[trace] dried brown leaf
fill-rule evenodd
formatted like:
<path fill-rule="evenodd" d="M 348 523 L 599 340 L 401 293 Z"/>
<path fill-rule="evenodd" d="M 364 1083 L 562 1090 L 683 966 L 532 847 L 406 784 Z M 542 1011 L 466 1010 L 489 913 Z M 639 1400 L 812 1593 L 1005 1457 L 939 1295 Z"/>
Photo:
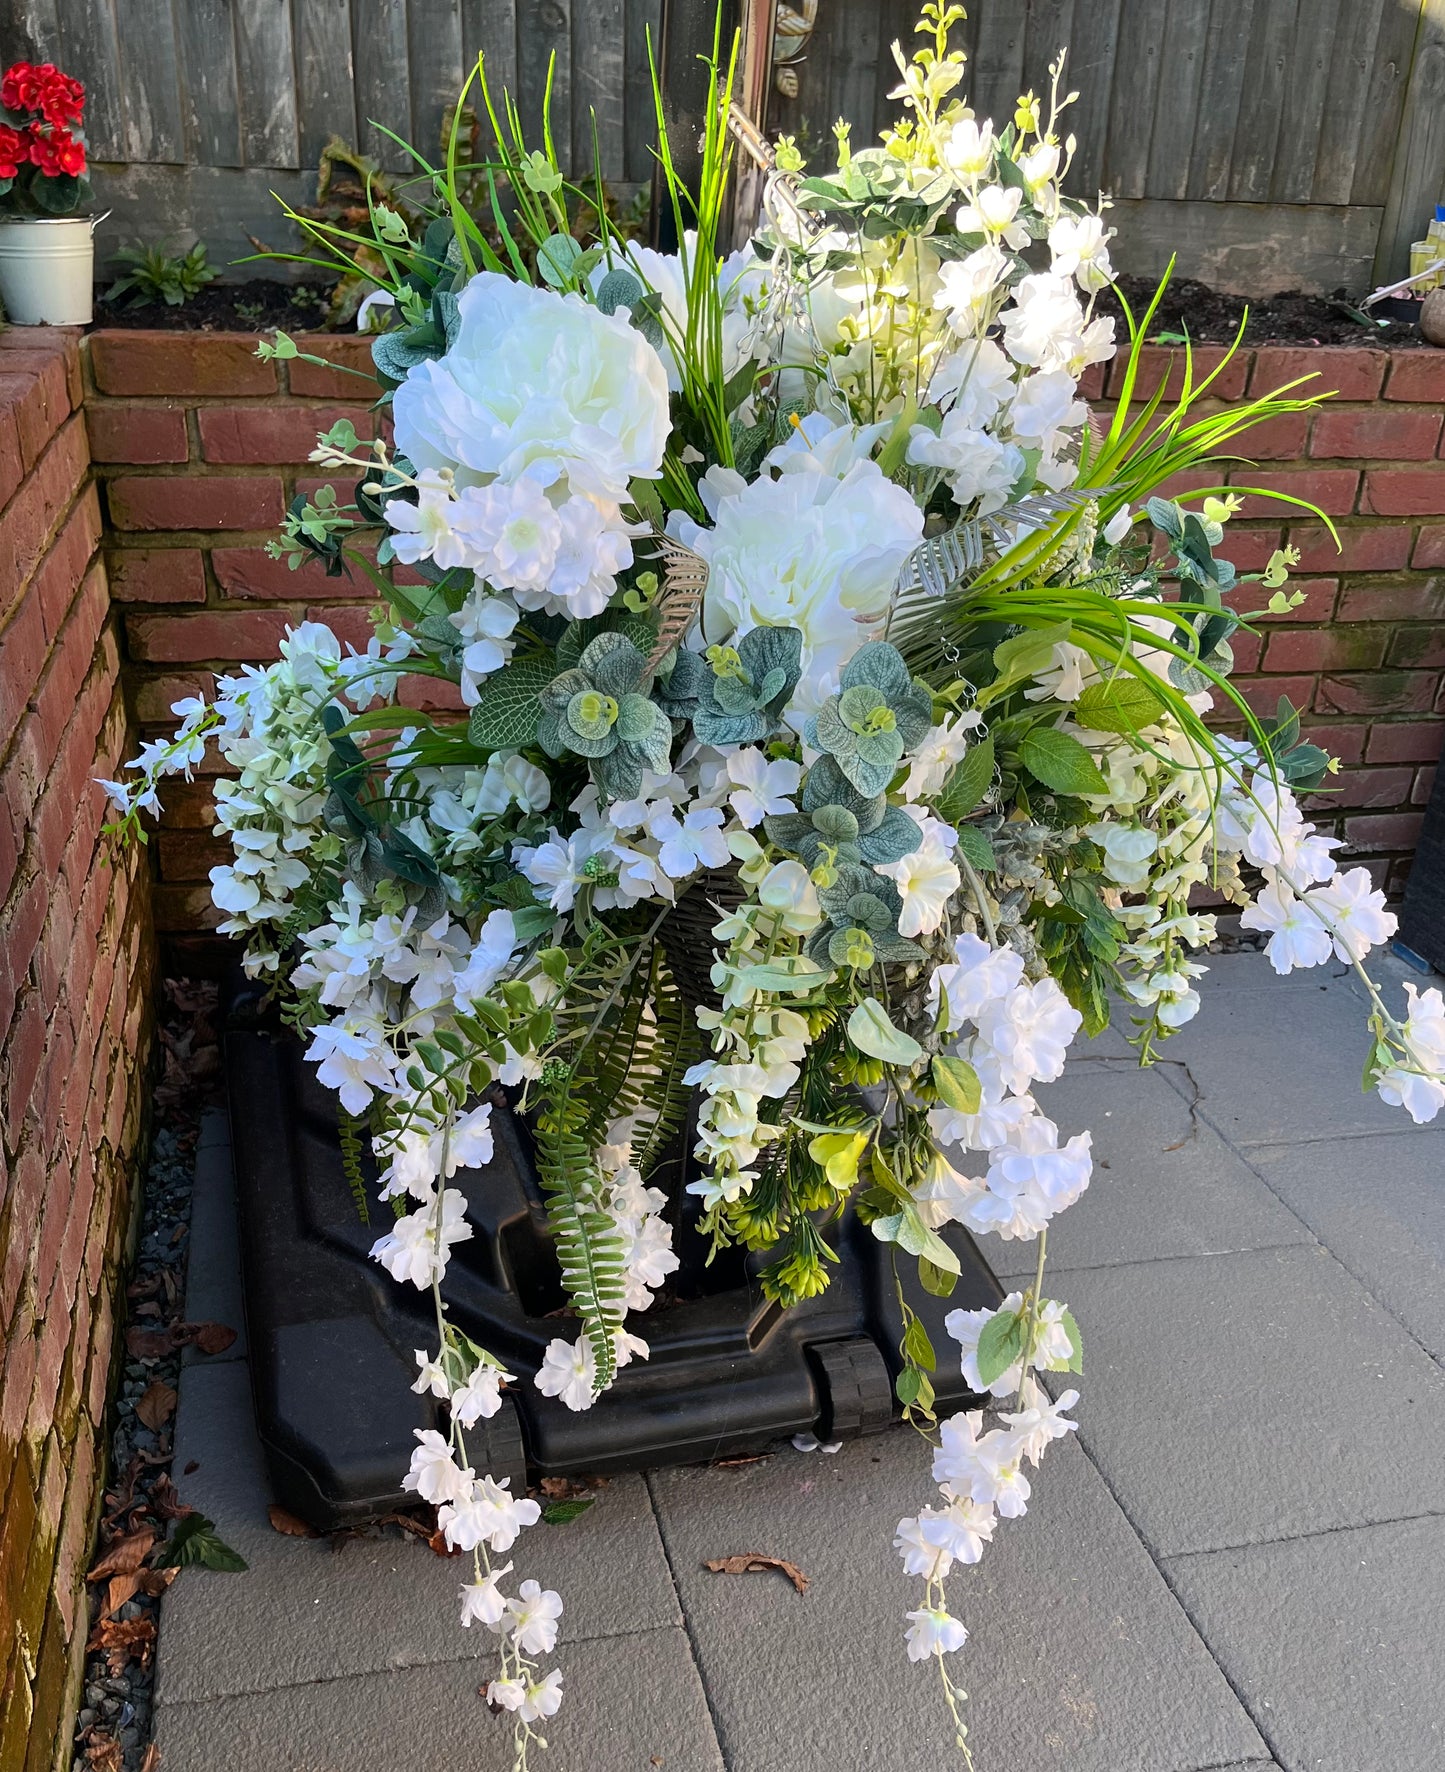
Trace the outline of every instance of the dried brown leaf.
<path fill-rule="evenodd" d="M 123 1750 L 115 1738 L 92 1729 L 85 1738 L 86 1765 L 94 1772 L 123 1772 Z"/>
<path fill-rule="evenodd" d="M 148 1662 L 156 1634 L 154 1619 L 143 1617 L 130 1620 L 104 1619 L 97 1627 L 86 1647 L 92 1651 L 99 1649 L 105 1652 L 113 1676 L 118 1676 L 133 1656 L 143 1668 Z"/>
<path fill-rule="evenodd" d="M 140 1591 L 151 1597 L 157 1597 L 164 1592 L 176 1578 L 180 1571 L 178 1567 L 169 1566 L 161 1569 L 147 1569 L 142 1571 L 139 1578 Z"/>
<path fill-rule="evenodd" d="M 147 1747 L 138 1772 L 158 1772 L 161 1764 L 161 1756 L 159 1748 L 155 1742 L 150 1742 Z"/>
<path fill-rule="evenodd" d="M 109 1579 L 104 1610 L 104 1616 L 113 1615 L 134 1596 L 141 1586 L 141 1577 L 139 1573 L 117 1574 Z"/>
<path fill-rule="evenodd" d="M 135 1414 L 144 1425 L 153 1431 L 158 1430 L 170 1417 L 175 1409 L 178 1398 L 177 1391 L 160 1379 L 154 1379 L 135 1403 Z"/>
<path fill-rule="evenodd" d="M 314 1528 L 278 1504 L 271 1504 L 268 1508 L 268 1518 L 273 1529 L 277 1532 L 287 1536 L 313 1538 L 319 1535 Z"/>
<path fill-rule="evenodd" d="M 113 1542 L 87 1576 L 87 1581 L 95 1582 L 115 1576 L 134 1573 L 140 1568 L 156 1541 L 157 1533 L 147 1529 L 123 1537 Z"/>
<path fill-rule="evenodd" d="M 236 1340 L 236 1329 L 217 1323 L 208 1322 L 197 1324 L 184 1324 L 180 1328 L 203 1354 L 214 1355 L 227 1350 Z"/>
<path fill-rule="evenodd" d="M 185 1517 L 196 1511 L 181 1501 L 169 1474 L 163 1474 L 153 1483 L 148 1509 L 159 1521 L 177 1520 Z"/>
<path fill-rule="evenodd" d="M 776 1571 L 785 1575 L 799 1595 L 806 1594 L 810 1580 L 797 1565 L 786 1559 L 760 1553 L 744 1553 L 705 1561 L 703 1567 L 712 1572 L 731 1574 Z"/>

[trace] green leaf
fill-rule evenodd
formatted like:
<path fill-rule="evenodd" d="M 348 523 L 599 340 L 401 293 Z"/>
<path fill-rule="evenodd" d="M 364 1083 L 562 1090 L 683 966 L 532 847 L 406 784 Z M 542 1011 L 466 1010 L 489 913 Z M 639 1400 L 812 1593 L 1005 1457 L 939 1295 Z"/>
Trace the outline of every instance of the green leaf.
<path fill-rule="evenodd" d="M 924 1325 L 915 1315 L 910 1321 L 902 1341 L 902 1350 L 906 1358 L 913 1364 L 930 1372 L 936 1370 L 936 1355 Z"/>
<path fill-rule="evenodd" d="M 924 1256 L 919 1256 L 918 1261 L 918 1270 L 920 1282 L 925 1290 L 933 1296 L 945 1298 L 950 1297 L 955 1288 L 958 1276 L 941 1268 Z"/>
<path fill-rule="evenodd" d="M 551 1525 L 565 1525 L 578 1518 L 593 1506 L 596 1497 L 588 1496 L 549 1502 L 542 1507 L 541 1522 Z"/>
<path fill-rule="evenodd" d="M 977 1364 L 981 1382 L 987 1388 L 1023 1355 L 1023 1326 L 1021 1312 L 998 1312 L 985 1324 L 977 1345 Z"/>
<path fill-rule="evenodd" d="M 960 1058 L 939 1054 L 932 1059 L 932 1079 L 940 1100 L 947 1106 L 965 1114 L 977 1114 L 981 1105 L 981 1082 L 973 1066 Z"/>
<path fill-rule="evenodd" d="M 1074 1372 L 1083 1372 L 1082 1338 L 1076 1322 L 1071 1312 L 1064 1308 L 1060 1320 L 1070 1343 L 1071 1353 L 1068 1369 Z"/>
<path fill-rule="evenodd" d="M 950 775 L 936 804 L 940 817 L 954 825 L 974 810 L 983 799 L 991 783 L 994 764 L 994 742 L 991 734 L 972 745 Z"/>
<path fill-rule="evenodd" d="M 1043 726 L 1032 729 L 1020 743 L 1020 756 L 1023 764 L 1038 781 L 1055 792 L 1072 795 L 1103 794 L 1107 792 L 1107 784 L 1089 752 L 1079 740 L 1054 728 Z"/>
<path fill-rule="evenodd" d="M 618 307 L 624 306 L 631 309 L 641 300 L 645 292 L 643 284 L 632 272 L 621 268 L 614 268 L 602 279 L 597 288 L 595 299 L 596 306 L 605 314 L 613 314 Z"/>
<path fill-rule="evenodd" d="M 241 1572 L 248 1568 L 246 1561 L 216 1534 L 214 1522 L 199 1512 L 183 1516 L 156 1563 L 158 1567 L 176 1567 L 201 1566 L 221 1572 Z"/>
<path fill-rule="evenodd" d="M 582 256 L 582 249 L 577 241 L 568 235 L 552 234 L 537 248 L 537 268 L 544 281 L 554 288 L 564 289 L 573 284 L 577 262 Z"/>
<path fill-rule="evenodd" d="M 992 872 L 997 870 L 997 859 L 989 841 L 977 827 L 964 825 L 958 829 L 958 848 L 974 868 L 981 872 Z"/>
<path fill-rule="evenodd" d="M 1119 676 L 1110 681 L 1091 685 L 1085 689 L 1074 706 L 1075 717 L 1081 726 L 1098 731 L 1126 734 L 1158 721 L 1164 713 L 1163 703 L 1145 683 L 1133 676 Z"/>
<path fill-rule="evenodd" d="M 899 1212 L 875 1218 L 869 1226 L 873 1234 L 880 1242 L 895 1243 L 907 1253 L 926 1258 L 942 1271 L 956 1275 L 962 1271 L 958 1256 L 936 1233 L 924 1224 L 916 1205 L 910 1200 L 906 1201 Z"/>
<path fill-rule="evenodd" d="M 549 655 L 515 659 L 483 683 L 478 703 L 472 710 L 467 728 L 470 742 L 482 749 L 517 749 L 535 741 L 542 711 L 539 693 L 557 674 L 554 660 Z"/>
<path fill-rule="evenodd" d="M 895 1027 L 882 1005 L 874 998 L 868 997 L 853 1010 L 848 1023 L 848 1037 L 854 1047 L 867 1055 L 894 1065 L 912 1065 L 922 1054 L 922 1048 L 916 1040 Z"/>
<path fill-rule="evenodd" d="M 900 1372 L 895 1382 L 895 1392 L 899 1400 L 907 1408 L 918 1401 L 925 1381 L 922 1373 L 910 1366 Z"/>

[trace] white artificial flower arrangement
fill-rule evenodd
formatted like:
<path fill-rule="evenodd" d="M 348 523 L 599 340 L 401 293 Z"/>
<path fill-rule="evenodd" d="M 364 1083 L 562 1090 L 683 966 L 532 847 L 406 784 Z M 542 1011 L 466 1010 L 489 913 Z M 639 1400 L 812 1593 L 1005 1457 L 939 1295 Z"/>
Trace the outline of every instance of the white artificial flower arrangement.
<path fill-rule="evenodd" d="M 945 1579 L 1027 1507 L 1030 1469 L 1074 1423 L 1037 1375 L 1080 1370 L 1079 1329 L 1043 1286 L 1048 1223 L 1090 1185 L 1090 1134 L 1060 1132 L 1029 1093 L 1124 1000 L 1142 1059 L 1198 1010 L 1196 953 L 1215 933 L 1190 896 L 1211 885 L 1239 905 L 1280 973 L 1337 957 L 1355 967 L 1395 926 L 1364 869 L 1342 871 L 1295 801 L 1329 766 L 1288 707 L 1261 724 L 1227 684 L 1242 576 L 1219 554 L 1237 493 L 1156 494 L 1251 426 L 1307 403 L 1282 395 L 1201 415 L 1190 359 L 1178 407 L 1131 406 L 1147 313 L 1134 333 L 1112 423 L 1093 430 L 1076 382 L 1116 347 L 1094 298 L 1111 281 L 1106 224 L 1060 189 L 1074 144 L 1031 95 L 1002 130 L 978 121 L 957 95 L 963 67 L 942 1 L 925 8 L 923 50 L 899 62 L 904 120 L 824 177 L 807 177 L 786 141 L 768 180 L 767 223 L 740 255 L 717 250 L 730 147 L 726 72 L 715 77 L 698 190 L 685 192 L 661 143 L 683 251 L 668 257 L 618 237 L 599 192 L 584 247 L 555 161 L 498 127 L 491 214 L 472 214 L 450 161 L 424 238 L 377 212 L 388 299 L 372 349 L 396 440 L 361 446 L 345 421 L 324 436 L 312 460 L 359 476 L 355 507 L 298 497 L 278 552 L 376 582 L 375 639 L 358 654 L 313 622 L 290 633 L 277 664 L 219 680 L 214 701 L 179 703 L 177 736 L 146 745 L 113 793 L 125 832 L 215 743 L 232 771 L 215 791 L 235 860 L 212 871 L 213 895 L 253 974 L 273 976 L 341 1113 L 366 1125 L 396 1221 L 372 1251 L 397 1280 L 434 1296 L 437 1345 L 419 1350 L 416 1389 L 447 1404 L 447 1432 L 423 1431 L 406 1481 L 473 1565 L 459 1608 L 501 1646 L 488 1697 L 514 1718 L 520 1762 L 563 1696 L 552 1655 L 563 1603 L 505 1560 L 539 1508 L 471 1464 L 466 1432 L 519 1383 L 581 1411 L 646 1347 L 637 1320 L 677 1267 L 655 1160 L 700 1098 L 692 1179 L 711 1239 L 770 1253 L 760 1283 L 785 1308 L 828 1285 L 828 1231 L 847 1203 L 945 1296 L 961 1265 L 943 1227 L 1037 1244 L 1036 1278 L 993 1311 L 953 1311 L 947 1323 L 980 1408 L 937 1421 L 931 1375 L 944 1355 L 908 1320 L 895 1390 L 903 1414 L 934 1441 L 935 1499 L 898 1525 L 897 1549 L 925 1590 L 905 1632 L 908 1657 L 935 1664 L 965 1752 Z M 489 1091 L 499 1081 L 529 1118 L 572 1318 L 535 1373 L 514 1374 L 447 1322 L 441 1284 L 451 1248 L 473 1234 L 454 1175 L 492 1158 Z M 1445 1105 L 1445 1009 L 1431 989 L 1397 1022 L 1371 985 L 1369 1082 L 1421 1121 Z M 457 684 L 467 712 L 448 716 L 395 705 L 403 675 Z M 677 933 L 709 947 L 701 990 L 675 962 Z M 1292 607 L 1284 552 L 1260 575 L 1272 609 Z"/>

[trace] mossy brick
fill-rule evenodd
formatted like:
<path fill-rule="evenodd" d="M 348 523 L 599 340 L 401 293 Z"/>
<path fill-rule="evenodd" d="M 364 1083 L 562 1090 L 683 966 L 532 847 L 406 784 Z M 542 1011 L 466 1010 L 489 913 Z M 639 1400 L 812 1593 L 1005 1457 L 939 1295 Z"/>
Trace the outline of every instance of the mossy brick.
<path fill-rule="evenodd" d="M 1321 678 L 1314 702 L 1315 709 L 1320 712 L 1372 714 L 1424 712 L 1432 706 L 1439 674 L 1426 671 L 1383 670 L 1356 675 L 1328 675 Z"/>
<path fill-rule="evenodd" d="M 1347 580 L 1338 604 L 1337 620 L 1343 622 L 1388 622 L 1445 617 L 1445 575 L 1423 576 L 1375 580 L 1368 578 Z"/>
<path fill-rule="evenodd" d="M 25 1756 L 30 1736 L 33 1713 L 33 1704 L 30 1681 L 18 1648 L 13 1648 L 14 1634 L 12 1630 L 11 1640 L 3 1645 L 10 1667 L 3 1721 L 0 1725 L 0 1772 L 24 1772 Z"/>
<path fill-rule="evenodd" d="M 1384 661 L 1387 635 L 1376 627 L 1320 627 L 1277 629 L 1269 634 L 1264 669 L 1269 672 L 1332 670 L 1376 670 Z"/>
<path fill-rule="evenodd" d="M 1403 626 L 1395 630 L 1390 642 L 1387 661 L 1392 665 L 1407 668 L 1445 668 L 1445 628 L 1438 623 L 1422 626 Z"/>
<path fill-rule="evenodd" d="M 208 396 L 272 394 L 278 389 L 275 368 L 256 357 L 257 336 L 248 334 L 100 329 L 91 334 L 88 342 L 92 375 L 99 392 L 115 396 Z"/>
<path fill-rule="evenodd" d="M 37 1674 L 32 1688 L 33 1710 L 31 1733 L 25 1764 L 25 1772 L 52 1772 L 62 1733 L 69 1725 L 64 1713 L 69 1667 L 69 1641 L 59 1609 L 52 1605 L 46 1616 L 37 1664 Z"/>

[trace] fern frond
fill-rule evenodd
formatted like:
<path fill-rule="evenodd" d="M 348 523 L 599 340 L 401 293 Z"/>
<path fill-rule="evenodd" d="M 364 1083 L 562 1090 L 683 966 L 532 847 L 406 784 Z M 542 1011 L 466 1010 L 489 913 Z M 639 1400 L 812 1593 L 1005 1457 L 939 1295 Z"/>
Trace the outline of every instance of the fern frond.
<path fill-rule="evenodd" d="M 337 1108 L 338 1128 L 343 1170 L 362 1225 L 370 1225 L 370 1220 L 365 1177 L 361 1166 L 362 1140 L 358 1121 L 338 1101 Z"/>

